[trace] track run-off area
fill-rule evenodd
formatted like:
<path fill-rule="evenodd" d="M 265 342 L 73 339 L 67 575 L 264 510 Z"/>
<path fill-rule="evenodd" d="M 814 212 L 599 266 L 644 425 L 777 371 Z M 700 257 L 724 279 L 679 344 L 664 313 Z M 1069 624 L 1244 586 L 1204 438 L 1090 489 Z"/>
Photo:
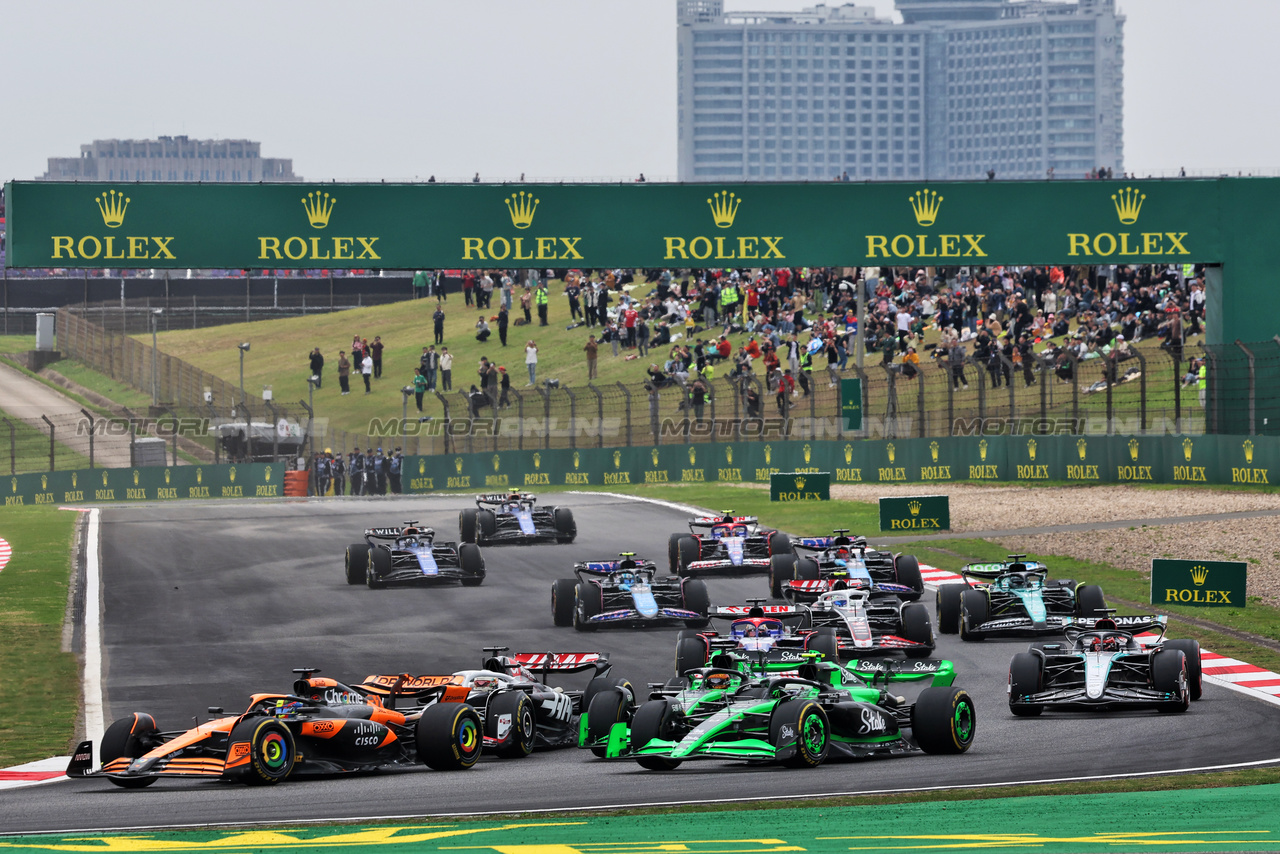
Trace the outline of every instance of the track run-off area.
<path fill-rule="evenodd" d="M 514 652 L 606 652 L 615 672 L 641 687 L 674 674 L 675 628 L 576 631 L 551 624 L 551 581 L 571 575 L 575 560 L 607 559 L 627 550 L 665 565 L 668 534 L 686 529 L 686 509 L 604 494 L 542 494 L 539 501 L 573 508 L 579 532 L 573 545 L 484 546 L 488 575 L 482 587 L 441 586 L 371 590 L 343 578 L 343 552 L 365 529 L 415 520 L 454 540 L 467 495 L 240 504 L 216 502 L 136 505 L 98 510 L 99 565 L 82 579 L 101 612 L 80 615 L 76 637 L 101 637 L 99 650 L 85 649 L 88 667 L 100 655 L 102 725 L 133 711 L 149 712 L 165 730 L 187 728 L 211 706 L 242 710 L 252 692 L 289 690 L 295 667 L 312 667 L 348 683 L 375 673 L 441 674 L 480 666 L 484 646 L 507 646 Z M 81 833 L 129 829 L 389 819 L 448 830 L 448 817 L 870 794 L 1162 774 L 1280 764 L 1280 707 L 1206 680 L 1204 696 L 1183 715 L 1054 713 L 1031 719 L 1014 718 L 1006 708 L 1008 662 L 1026 640 L 963 643 L 955 635 L 939 635 L 936 656 L 956 662 L 957 681 L 976 701 L 979 727 L 973 749 L 960 756 L 919 755 L 872 761 L 830 761 L 812 771 L 716 762 L 689 762 L 669 773 L 645 771 L 631 761 L 605 762 L 575 748 L 540 753 L 518 760 L 485 757 L 469 772 L 435 772 L 423 767 L 256 787 L 164 778 L 145 790 L 121 790 L 102 779 L 67 780 L 0 793 L 0 834 Z M 697 832 L 672 830 L 681 815 L 650 817 L 614 840 L 649 843 L 700 840 L 743 840 L 734 851 L 868 848 L 952 847 L 941 839 L 891 842 L 892 834 L 978 833 L 974 823 L 956 820 L 987 806 L 953 803 L 858 807 L 900 817 L 868 824 L 873 812 L 814 828 L 780 814 L 769 833 L 755 832 L 761 815 L 798 811 L 699 814 Z M 546 818 L 535 838 L 558 851 L 601 851 L 605 837 L 582 830 L 606 819 Z M 1027 844 L 1039 850 L 1092 850 L 1082 836 L 988 817 L 985 832 L 1040 834 L 999 847 Z M 765 575 L 707 579 L 713 604 L 728 605 L 768 595 Z M 1086 835 L 1142 831 L 1209 832 L 1204 826 L 1156 827 L 1134 807 L 1116 828 L 1090 824 Z M 480 828 L 513 823 L 458 824 L 468 833 L 440 838 L 439 848 L 487 847 Z M 1086 797 L 1139 799 L 1159 815 L 1190 794 L 1164 792 Z M 1212 831 L 1262 832 L 1245 818 L 1229 824 L 1225 807 Z M 1229 789 L 1203 793 L 1243 811 L 1250 801 Z M 1142 839 L 1121 836 L 1099 850 L 1149 848 Z M 380 843 L 436 850 L 430 839 L 387 838 Z M 1043 798 L 1043 815 L 1081 798 Z M 492 845 L 507 850 L 535 839 L 508 835 Z M 317 844 L 310 830 L 287 846 L 294 848 Z M 1186 845 L 1188 851 L 1213 847 L 1201 835 Z M 91 737 L 96 697 L 85 696 Z M 1280 845 L 1255 839 L 1255 850 Z"/>

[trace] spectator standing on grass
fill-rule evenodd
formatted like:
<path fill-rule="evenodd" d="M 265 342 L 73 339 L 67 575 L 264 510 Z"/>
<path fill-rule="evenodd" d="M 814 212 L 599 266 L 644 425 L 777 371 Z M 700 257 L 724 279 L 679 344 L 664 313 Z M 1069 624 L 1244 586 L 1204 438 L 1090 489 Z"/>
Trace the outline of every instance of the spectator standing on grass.
<path fill-rule="evenodd" d="M 525 362 L 528 370 L 529 378 L 528 386 L 533 386 L 536 382 L 536 372 L 538 357 L 538 349 L 536 343 L 531 339 L 526 343 L 525 354 Z"/>
<path fill-rule="evenodd" d="M 414 291 L 414 298 L 419 299 L 423 298 L 427 295 L 428 279 L 428 275 L 425 271 L 419 270 L 414 273 L 412 282 Z"/>
<path fill-rule="evenodd" d="M 570 310 L 570 321 L 581 320 L 582 314 L 579 297 L 580 295 L 580 289 L 576 278 L 571 278 L 567 283 L 565 292 L 568 299 Z"/>
<path fill-rule="evenodd" d="M 583 286 L 584 317 L 587 327 L 595 327 L 598 318 L 597 309 L 598 294 L 595 287 L 588 280 Z"/>
<path fill-rule="evenodd" d="M 486 272 L 482 276 L 479 283 L 480 291 L 479 297 L 483 299 L 483 306 L 479 306 L 479 299 L 477 303 L 478 307 L 491 308 L 491 303 L 494 284 L 492 277 Z"/>
<path fill-rule="evenodd" d="M 404 459 L 401 449 L 397 447 L 389 462 L 389 476 L 391 491 L 394 494 L 402 494 L 402 474 Z"/>
<path fill-rule="evenodd" d="M 648 355 L 649 348 L 650 332 L 647 320 L 642 317 L 638 320 L 636 330 L 638 353 L 641 357 Z"/>
<path fill-rule="evenodd" d="M 475 285 L 475 275 L 470 271 L 464 271 L 462 279 L 462 286 L 464 294 L 465 306 L 473 306 L 473 293 Z"/>
<path fill-rule="evenodd" d="M 513 281 L 510 276 L 504 274 L 501 279 L 501 306 L 509 311 L 512 305 Z"/>
<path fill-rule="evenodd" d="M 344 351 L 339 351 L 338 374 L 341 394 L 346 395 L 350 393 L 349 382 L 349 377 L 351 365 Z"/>
<path fill-rule="evenodd" d="M 441 374 L 441 391 L 447 391 L 452 390 L 451 375 L 452 375 L 453 357 L 449 352 L 447 346 L 442 348 L 439 361 Z"/>
<path fill-rule="evenodd" d="M 381 340 L 380 336 L 375 336 L 375 339 L 369 350 L 373 360 L 373 372 L 374 378 L 380 379 L 382 375 L 382 357 L 384 346 Z"/>
<path fill-rule="evenodd" d="M 439 302 L 433 314 L 434 336 L 434 344 L 443 344 L 444 338 L 444 330 L 445 314 Z"/>
<path fill-rule="evenodd" d="M 371 393 L 371 379 L 374 365 L 372 356 L 366 352 L 361 363 L 361 372 L 365 387 L 365 394 Z"/>
<path fill-rule="evenodd" d="M 427 347 L 423 348 L 423 354 L 420 360 L 420 364 L 426 383 L 428 391 L 435 391 L 437 384 L 437 372 L 439 367 L 440 359 L 439 354 L 435 351 L 434 344 Z"/>
<path fill-rule="evenodd" d="M 504 304 L 499 308 L 497 323 L 500 342 L 502 347 L 507 347 L 507 335 L 509 320 L 508 307 Z"/>
<path fill-rule="evenodd" d="M 524 324 L 529 325 L 531 321 L 532 291 L 530 287 L 525 287 L 523 294 L 521 296 L 520 306 L 524 316 Z"/>
<path fill-rule="evenodd" d="M 547 288 L 544 284 L 540 284 L 534 293 L 534 301 L 537 307 L 539 319 L 539 325 L 544 327 L 548 325 L 548 302 L 549 298 Z"/>
<path fill-rule="evenodd" d="M 320 389 L 323 368 L 324 364 L 324 359 L 318 346 L 311 353 L 309 362 L 311 373 L 316 379 L 315 387 Z"/>
<path fill-rule="evenodd" d="M 415 396 L 416 408 L 420 414 L 423 410 L 423 397 L 429 387 L 423 368 L 419 367 L 415 373 L 412 383 Z"/>
<path fill-rule="evenodd" d="M 503 365 L 498 367 L 499 374 L 500 396 L 498 403 L 498 408 L 506 408 L 510 406 L 510 402 L 509 398 L 511 383 L 510 378 Z"/>
<path fill-rule="evenodd" d="M 588 341 L 583 349 L 586 354 L 586 358 L 588 371 L 588 381 L 597 378 L 597 368 L 598 344 L 594 335 L 590 335 Z"/>

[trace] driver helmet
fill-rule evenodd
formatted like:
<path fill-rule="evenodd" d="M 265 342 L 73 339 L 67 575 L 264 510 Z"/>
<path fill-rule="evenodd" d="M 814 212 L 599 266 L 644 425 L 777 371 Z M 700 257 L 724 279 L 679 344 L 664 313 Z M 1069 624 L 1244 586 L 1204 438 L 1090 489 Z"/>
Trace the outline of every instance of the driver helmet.
<path fill-rule="evenodd" d="M 733 678 L 729 673 L 717 672 L 706 675 L 704 684 L 706 688 L 711 689 L 725 690 L 731 687 Z"/>
<path fill-rule="evenodd" d="M 299 713 L 303 706 L 301 702 L 296 701 L 287 703 L 281 700 L 277 704 L 273 711 L 276 716 L 283 717 Z"/>

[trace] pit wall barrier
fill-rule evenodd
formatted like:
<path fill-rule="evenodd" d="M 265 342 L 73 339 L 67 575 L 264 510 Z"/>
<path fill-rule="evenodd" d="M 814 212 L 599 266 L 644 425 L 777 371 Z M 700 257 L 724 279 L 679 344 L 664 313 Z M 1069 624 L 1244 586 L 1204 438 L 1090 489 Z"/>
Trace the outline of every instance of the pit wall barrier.
<path fill-rule="evenodd" d="M 1096 484 L 1136 483 L 1271 486 L 1280 474 L 1280 437 L 1203 435 L 1191 436 L 1007 436 L 835 441 L 819 440 L 515 451 L 405 457 L 402 491 L 418 494 L 452 490 L 479 492 L 510 489 L 549 489 L 713 482 L 768 484 L 773 472 L 830 472 L 833 484 L 988 482 L 1030 485 L 1041 482 Z M 225 498 L 283 497 L 286 464 L 250 464 L 79 470 L 17 475 L 0 479 L 0 493 L 6 506 Z"/>

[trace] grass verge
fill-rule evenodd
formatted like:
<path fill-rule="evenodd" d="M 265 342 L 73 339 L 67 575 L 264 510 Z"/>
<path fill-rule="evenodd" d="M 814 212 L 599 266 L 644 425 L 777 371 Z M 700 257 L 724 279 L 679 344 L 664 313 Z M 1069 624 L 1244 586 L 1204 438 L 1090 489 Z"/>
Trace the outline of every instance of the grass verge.
<path fill-rule="evenodd" d="M 0 768 L 69 751 L 80 705 L 77 659 L 73 653 L 62 651 L 62 630 L 70 580 L 71 551 L 78 514 L 45 507 L 8 508 L 0 522 L 0 533 L 13 547 L 13 557 L 0 574 L 0 673 L 4 673 L 5 689 L 0 695 Z"/>

